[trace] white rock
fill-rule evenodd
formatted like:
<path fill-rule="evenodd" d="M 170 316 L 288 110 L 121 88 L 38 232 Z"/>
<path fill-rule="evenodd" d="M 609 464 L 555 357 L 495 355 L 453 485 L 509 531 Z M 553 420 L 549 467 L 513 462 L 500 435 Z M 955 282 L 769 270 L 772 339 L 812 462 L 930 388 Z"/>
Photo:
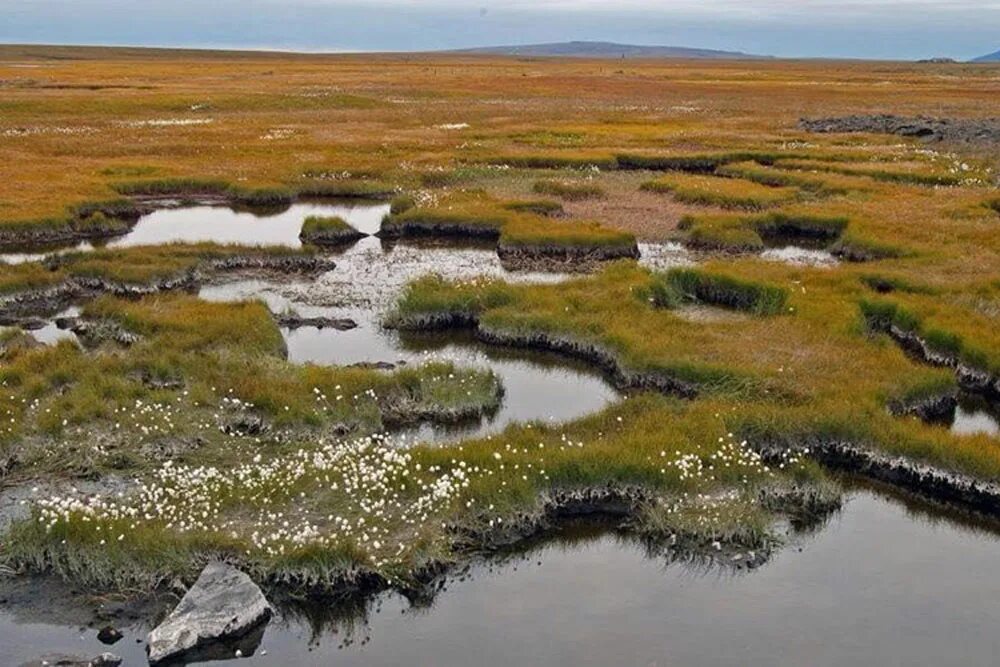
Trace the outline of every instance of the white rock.
<path fill-rule="evenodd" d="M 224 563 L 212 563 L 205 567 L 194 584 L 163 623 L 153 630 L 148 637 L 149 663 L 155 664 L 220 640 L 241 635 L 271 617 L 272 609 L 259 587 L 244 573 Z"/>

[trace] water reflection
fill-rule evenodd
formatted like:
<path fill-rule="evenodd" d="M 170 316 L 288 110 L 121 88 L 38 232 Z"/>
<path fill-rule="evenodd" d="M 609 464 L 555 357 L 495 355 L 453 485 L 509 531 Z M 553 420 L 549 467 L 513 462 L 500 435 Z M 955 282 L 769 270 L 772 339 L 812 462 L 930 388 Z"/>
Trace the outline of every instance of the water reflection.
<path fill-rule="evenodd" d="M 479 562 L 447 578 L 435 595 L 412 600 L 393 592 L 365 602 L 288 607 L 267 628 L 260 649 L 247 663 L 293 667 L 327 664 L 350 665 L 581 665 L 637 664 L 642 665 L 892 665 L 924 666 L 993 664 L 1000 647 L 995 628 L 1000 619 L 1000 581 L 993 574 L 1000 550 L 995 530 L 966 517 L 963 523 L 926 505 L 917 508 L 871 488 L 855 488 L 842 512 L 830 519 L 824 529 L 808 535 L 790 534 L 789 545 L 758 570 L 740 571 L 694 568 L 671 562 L 639 541 L 603 528 L 567 530 L 514 556 Z M 44 648 L 95 654 L 101 651 L 93 628 L 83 630 L 13 610 L 0 611 L 0 655 L 11 665 L 35 656 Z M 126 664 L 145 664 L 139 639 L 146 629 L 135 625 L 114 649 L 126 658 Z"/>

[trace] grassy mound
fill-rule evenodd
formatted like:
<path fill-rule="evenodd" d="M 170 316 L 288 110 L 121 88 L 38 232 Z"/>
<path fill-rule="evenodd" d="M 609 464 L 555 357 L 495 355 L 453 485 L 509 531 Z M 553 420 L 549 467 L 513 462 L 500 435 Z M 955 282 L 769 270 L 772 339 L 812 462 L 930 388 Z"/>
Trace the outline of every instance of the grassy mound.
<path fill-rule="evenodd" d="M 573 201 L 596 198 L 601 198 L 605 196 L 603 189 L 591 183 L 568 182 L 549 180 L 535 181 L 532 188 L 535 193 L 553 196 Z"/>
<path fill-rule="evenodd" d="M 800 197 L 800 192 L 797 188 L 779 187 L 770 187 L 743 180 L 685 174 L 672 174 L 644 183 L 642 189 L 651 192 L 671 194 L 677 201 L 695 205 L 718 206 L 723 208 L 753 210 L 765 209 L 794 201 Z"/>
<path fill-rule="evenodd" d="M 303 223 L 300 233 L 300 239 L 304 242 L 320 245 L 338 245 L 352 242 L 366 236 L 338 216 L 309 216 Z"/>

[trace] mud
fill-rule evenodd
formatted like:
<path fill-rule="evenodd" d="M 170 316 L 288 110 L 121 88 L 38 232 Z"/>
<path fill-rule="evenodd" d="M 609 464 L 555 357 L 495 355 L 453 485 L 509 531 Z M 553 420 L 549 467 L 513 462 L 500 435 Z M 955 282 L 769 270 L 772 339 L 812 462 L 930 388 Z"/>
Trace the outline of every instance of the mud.
<path fill-rule="evenodd" d="M 945 470 L 906 458 L 884 454 L 856 444 L 840 441 L 821 441 L 810 443 L 777 443 L 758 445 L 757 450 L 767 459 L 776 461 L 790 450 L 804 451 L 823 464 L 834 469 L 859 475 L 866 479 L 875 480 L 933 501 L 956 505 L 990 516 L 996 516 L 1000 511 L 1000 484 L 977 479 L 970 476 Z"/>

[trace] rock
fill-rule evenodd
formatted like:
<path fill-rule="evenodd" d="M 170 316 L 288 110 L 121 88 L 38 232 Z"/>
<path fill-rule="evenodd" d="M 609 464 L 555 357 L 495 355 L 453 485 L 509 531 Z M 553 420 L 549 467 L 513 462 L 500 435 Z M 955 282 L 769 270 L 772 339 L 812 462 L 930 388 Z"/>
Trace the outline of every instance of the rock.
<path fill-rule="evenodd" d="M 264 434 L 270 431 L 270 427 L 264 419 L 265 418 L 252 414 L 244 414 L 237 417 L 223 425 L 222 429 L 227 435 L 242 436 L 252 436 Z"/>
<path fill-rule="evenodd" d="M 127 348 L 141 340 L 141 336 L 129 331 L 118 323 L 111 320 L 87 320 L 75 318 L 69 328 L 80 340 L 86 347 L 97 347 L 106 342 L 113 343 Z"/>
<path fill-rule="evenodd" d="M 32 331 L 39 330 L 45 327 L 48 323 L 45 319 L 37 317 L 30 317 L 21 320 L 18 326 L 27 331 Z"/>
<path fill-rule="evenodd" d="M 374 362 L 358 362 L 350 365 L 351 368 L 359 368 L 371 370 L 382 370 L 389 371 L 393 370 L 397 367 L 397 364 L 383 361 L 378 361 Z M 405 361 L 400 361 L 398 365 L 405 365 Z"/>
<path fill-rule="evenodd" d="M 244 573 L 225 563 L 212 563 L 205 567 L 194 584 L 166 620 L 150 633 L 148 639 L 148 652 L 150 664 L 155 664 L 216 643 L 250 634 L 256 629 L 261 629 L 272 614 L 272 609 L 259 587 Z"/>
<path fill-rule="evenodd" d="M 104 653 L 100 655 L 92 658 L 83 658 L 75 656 L 61 655 L 52 655 L 22 664 L 21 667 L 117 667 L 122 664 L 122 658 L 111 653 Z"/>
<path fill-rule="evenodd" d="M 112 626 L 108 625 L 100 629 L 97 636 L 98 640 L 104 644 L 111 645 L 119 641 L 123 638 L 123 634 L 117 629 Z"/>
<path fill-rule="evenodd" d="M 279 326 L 290 329 L 296 329 L 304 327 L 313 327 L 321 329 L 328 328 L 344 331 L 357 328 L 358 324 L 353 320 L 348 318 L 312 317 L 311 318 L 303 317 L 293 314 L 283 314 L 275 317 Z"/>
<path fill-rule="evenodd" d="M 904 117 L 892 115 L 854 115 L 850 116 L 800 120 L 799 127 L 806 131 L 816 133 L 850 133 L 863 132 L 889 134 L 901 136 L 922 138 L 929 141 L 952 141 L 983 145 L 1000 143 L 1000 119 L 995 118 L 979 119 L 960 119 L 917 117 Z"/>

